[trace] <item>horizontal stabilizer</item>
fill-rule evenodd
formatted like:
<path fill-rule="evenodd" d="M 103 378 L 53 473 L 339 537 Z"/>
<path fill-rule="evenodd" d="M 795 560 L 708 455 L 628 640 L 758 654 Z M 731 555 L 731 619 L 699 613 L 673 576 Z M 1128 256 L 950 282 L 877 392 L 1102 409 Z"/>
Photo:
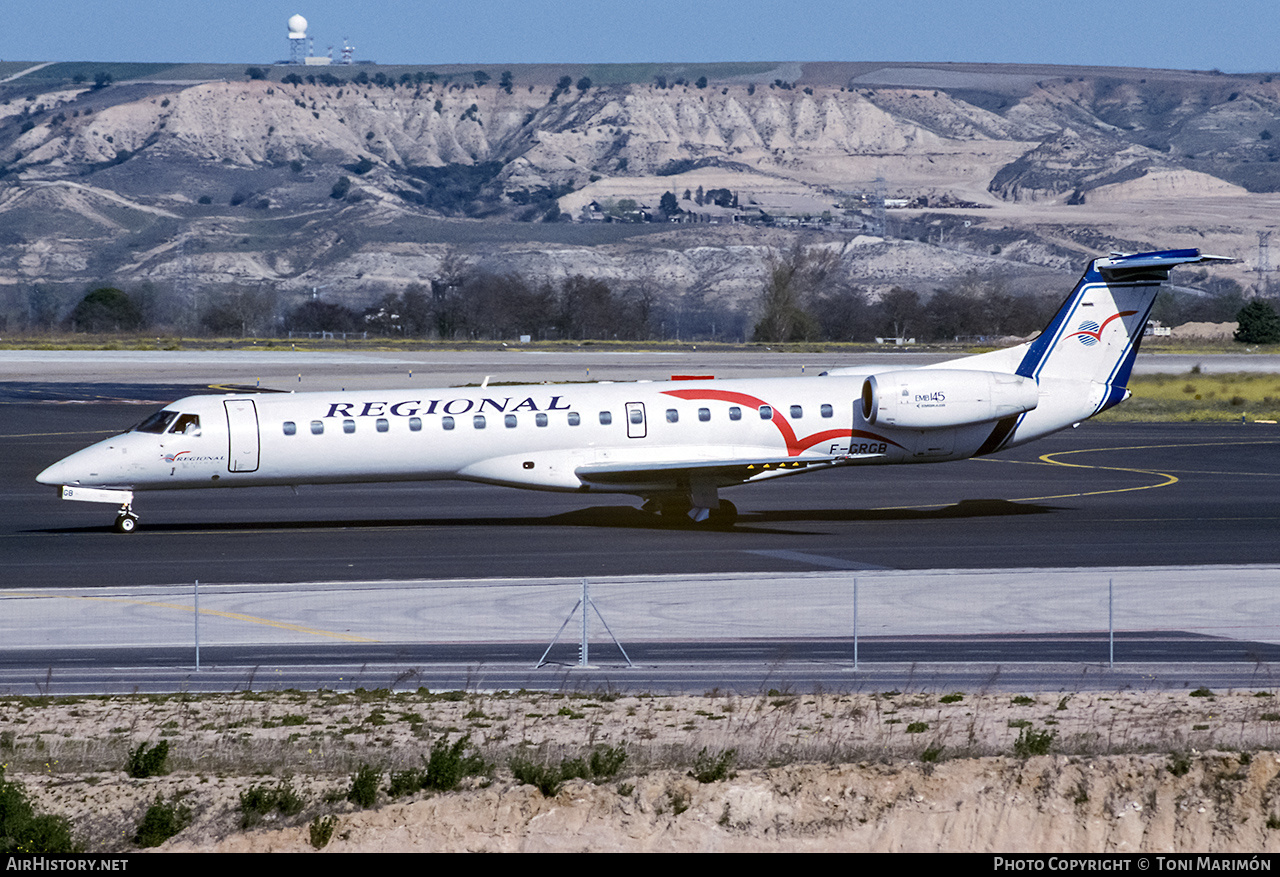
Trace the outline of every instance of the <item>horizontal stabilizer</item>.
<path fill-rule="evenodd" d="M 1171 269 L 1179 265 L 1201 263 L 1215 263 L 1234 262 L 1233 258 L 1203 254 L 1195 249 L 1183 249 L 1131 254 L 1113 253 L 1110 257 L 1095 260 L 1094 264 L 1107 282 L 1150 281 L 1166 281 Z"/>

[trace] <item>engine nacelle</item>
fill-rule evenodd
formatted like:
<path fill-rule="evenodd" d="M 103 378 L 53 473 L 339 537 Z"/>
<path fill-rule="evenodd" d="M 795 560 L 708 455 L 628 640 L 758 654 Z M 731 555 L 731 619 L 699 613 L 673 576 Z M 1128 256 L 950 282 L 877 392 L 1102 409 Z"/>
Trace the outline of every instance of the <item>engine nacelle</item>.
<path fill-rule="evenodd" d="M 1033 379 L 1018 375 L 981 371 L 920 369 L 874 375 L 865 380 L 862 391 L 862 411 L 864 419 L 871 425 L 916 429 L 938 429 L 990 422 L 1029 411 L 1037 407 L 1039 395 L 1038 383 Z"/>

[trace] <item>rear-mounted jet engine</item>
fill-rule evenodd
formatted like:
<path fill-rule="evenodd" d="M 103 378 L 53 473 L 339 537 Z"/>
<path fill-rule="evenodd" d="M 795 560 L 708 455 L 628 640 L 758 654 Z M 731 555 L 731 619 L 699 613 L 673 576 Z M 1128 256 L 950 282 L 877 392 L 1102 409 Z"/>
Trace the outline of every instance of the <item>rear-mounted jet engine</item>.
<path fill-rule="evenodd" d="M 862 417 L 871 425 L 918 429 L 949 428 L 994 421 L 1035 409 L 1039 401 L 1038 385 L 1034 379 L 1012 374 L 962 370 L 936 370 L 927 368 L 910 371 L 894 372 L 870 376 L 864 381 L 862 391 Z"/>

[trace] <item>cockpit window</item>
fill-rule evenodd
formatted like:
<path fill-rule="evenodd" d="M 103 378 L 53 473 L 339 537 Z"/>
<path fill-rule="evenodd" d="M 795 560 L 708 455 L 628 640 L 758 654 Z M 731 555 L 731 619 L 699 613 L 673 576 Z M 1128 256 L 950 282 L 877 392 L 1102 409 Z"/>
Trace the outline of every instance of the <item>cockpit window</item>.
<path fill-rule="evenodd" d="M 178 412 L 166 410 L 161 410 L 150 416 L 135 428 L 135 431 L 147 433 L 159 434 L 164 432 L 167 428 L 178 416 Z"/>
<path fill-rule="evenodd" d="M 174 434 L 183 434 L 197 436 L 201 434 L 199 415 L 194 414 L 184 413 L 179 415 L 171 430 Z"/>

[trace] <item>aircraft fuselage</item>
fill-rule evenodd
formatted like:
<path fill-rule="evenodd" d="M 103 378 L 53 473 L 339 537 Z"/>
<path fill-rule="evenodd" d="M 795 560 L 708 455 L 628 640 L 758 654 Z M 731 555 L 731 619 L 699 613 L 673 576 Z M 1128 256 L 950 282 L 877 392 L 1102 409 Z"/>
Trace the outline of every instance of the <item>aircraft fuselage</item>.
<path fill-rule="evenodd" d="M 1029 343 L 923 368 L 894 370 L 840 369 L 815 377 L 507 386 L 344 392 L 248 394 L 186 397 L 164 408 L 126 434 L 107 439 L 55 463 L 38 476 L 39 482 L 58 485 L 63 499 L 121 503 L 117 528 L 134 529 L 133 492 L 164 489 L 457 479 L 544 490 L 639 494 L 664 513 L 687 514 L 696 521 L 714 519 L 724 487 L 838 466 L 942 462 L 997 452 L 1060 430 L 1123 401 L 1143 330 L 1160 285 L 1176 265 L 1224 261 L 1191 249 L 1094 259 L 1043 333 Z"/>

